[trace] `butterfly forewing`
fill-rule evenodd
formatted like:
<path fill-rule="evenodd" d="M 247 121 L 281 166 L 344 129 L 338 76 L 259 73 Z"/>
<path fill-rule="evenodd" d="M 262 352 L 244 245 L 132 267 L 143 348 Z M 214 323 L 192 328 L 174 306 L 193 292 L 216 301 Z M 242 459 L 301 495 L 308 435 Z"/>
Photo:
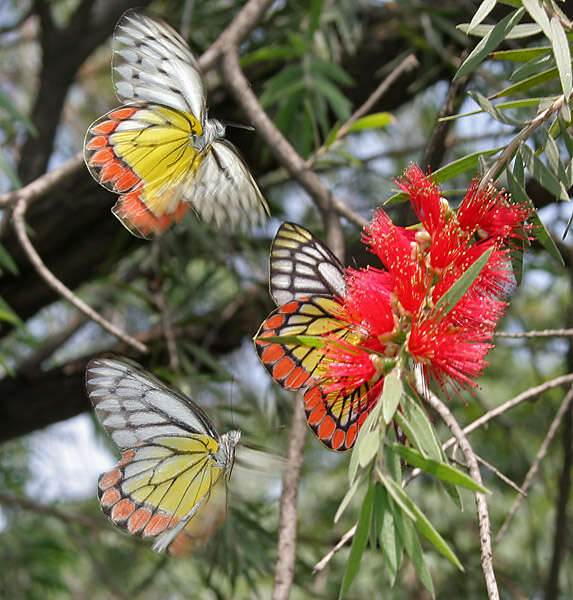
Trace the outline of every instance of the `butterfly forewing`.
<path fill-rule="evenodd" d="M 171 107 L 185 113 L 190 113 L 202 124 L 204 116 L 206 100 L 201 73 L 197 61 L 184 40 L 175 30 L 162 21 L 150 17 L 133 9 L 126 12 L 117 24 L 114 34 L 113 75 L 115 89 L 120 100 L 127 103 L 138 102 L 151 102 Z"/>
<path fill-rule="evenodd" d="M 280 306 L 293 300 L 313 296 L 342 296 L 345 290 L 344 267 L 329 249 L 309 231 L 297 224 L 285 222 L 280 227 L 273 241 L 270 254 L 270 292 L 276 304 Z"/>
<path fill-rule="evenodd" d="M 234 458 L 234 446 L 238 440 L 238 432 L 220 437 L 212 423 L 203 411 L 189 399 L 167 386 L 132 362 L 118 359 L 94 359 L 87 365 L 86 380 L 88 394 L 98 417 L 118 447 L 123 450 L 121 459 L 114 468 L 100 477 L 98 484 L 98 494 L 102 508 L 115 524 L 130 534 L 156 538 L 154 549 L 179 554 L 193 547 L 195 541 L 205 538 L 222 518 L 218 504 L 211 505 L 210 498 L 219 481 L 229 476 Z"/>

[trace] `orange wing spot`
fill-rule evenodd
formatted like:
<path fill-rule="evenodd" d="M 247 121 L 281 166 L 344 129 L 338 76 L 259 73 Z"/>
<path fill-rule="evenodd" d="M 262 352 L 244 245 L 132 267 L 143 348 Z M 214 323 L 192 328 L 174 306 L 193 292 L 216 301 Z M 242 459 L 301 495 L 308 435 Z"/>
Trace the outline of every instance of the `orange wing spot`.
<path fill-rule="evenodd" d="M 124 174 L 114 183 L 114 187 L 115 191 L 120 192 L 125 192 L 131 189 L 137 185 L 141 180 L 137 175 L 130 170 L 126 169 Z"/>
<path fill-rule="evenodd" d="M 287 378 L 284 384 L 285 387 L 291 389 L 297 389 L 303 386 L 310 376 L 304 369 L 300 367 L 296 367 L 293 371 Z"/>
<path fill-rule="evenodd" d="M 138 108 L 128 107 L 123 107 L 109 113 L 109 118 L 120 120 L 118 121 L 124 120 L 130 118 L 133 114 L 139 110 Z"/>
<path fill-rule="evenodd" d="M 106 147 L 99 150 L 94 153 L 89 160 L 90 165 L 95 166 L 103 166 L 111 161 L 115 160 L 115 155 L 111 147 Z"/>
<path fill-rule="evenodd" d="M 113 132 L 116 128 L 119 122 L 115 120 L 109 120 L 99 123 L 91 128 L 90 132 L 97 135 L 102 134 L 107 135 Z"/>
<path fill-rule="evenodd" d="M 119 501 L 121 497 L 120 491 L 116 488 L 110 488 L 105 491 L 102 495 L 100 499 L 100 504 L 101 502 L 102 507 L 107 508 L 111 507 Z"/>
<path fill-rule="evenodd" d="M 113 507 L 111 511 L 111 517 L 114 522 L 120 522 L 124 521 L 133 513 L 135 509 L 135 505 L 132 501 L 127 498 L 124 498 L 116 504 Z"/>
<path fill-rule="evenodd" d="M 284 315 L 280 314 L 275 314 L 269 318 L 265 321 L 264 325 L 266 329 L 274 329 L 280 327 L 284 323 L 285 319 Z"/>
<path fill-rule="evenodd" d="M 143 536 L 154 536 L 159 534 L 167 528 L 170 524 L 175 525 L 178 519 L 169 515 L 156 513 L 152 517 L 149 521 L 143 532 Z"/>
<path fill-rule="evenodd" d="M 322 421 L 322 420 L 326 414 L 326 410 L 322 402 L 321 402 L 316 404 L 316 405 L 308 415 L 307 420 L 310 425 L 315 425 Z"/>
<path fill-rule="evenodd" d="M 291 301 L 280 308 L 281 313 L 283 313 L 290 314 L 295 312 L 299 308 L 300 304 L 300 302 L 296 301 Z"/>
<path fill-rule="evenodd" d="M 121 476 L 121 470 L 117 468 L 102 475 L 99 480 L 99 487 L 101 490 L 105 490 L 115 485 L 119 480 Z"/>
<path fill-rule="evenodd" d="M 130 463 L 132 460 L 135 454 L 135 450 L 131 449 L 122 453 L 122 455 L 121 459 L 118 464 L 118 466 L 122 467 Z"/>
<path fill-rule="evenodd" d="M 116 180 L 122 176 L 126 171 L 126 170 L 118 160 L 114 160 L 104 165 L 99 173 L 99 178 L 101 182 L 106 182 Z"/>
<path fill-rule="evenodd" d="M 109 139 L 107 135 L 97 135 L 90 140 L 86 145 L 86 149 L 95 149 L 102 148 L 108 145 Z"/>
<path fill-rule="evenodd" d="M 322 421 L 318 427 L 317 434 L 320 439 L 325 441 L 331 438 L 336 428 L 335 420 L 328 414 Z"/>
<path fill-rule="evenodd" d="M 273 364 L 279 359 L 285 355 L 284 350 L 281 345 L 277 344 L 271 344 L 266 346 L 261 354 L 261 359 L 264 364 Z"/>
<path fill-rule="evenodd" d="M 322 393 L 318 387 L 313 387 L 306 391 L 304 395 L 305 408 L 307 412 L 312 411 L 316 405 L 322 401 Z"/>
<path fill-rule="evenodd" d="M 296 366 L 294 362 L 290 357 L 284 356 L 275 364 L 273 368 L 272 373 L 273 378 L 279 381 L 285 378 Z"/>
<path fill-rule="evenodd" d="M 344 431 L 340 429 L 336 429 L 333 436 L 332 435 L 331 446 L 334 450 L 336 450 L 340 449 L 343 445 L 346 437 Z"/>
<path fill-rule="evenodd" d="M 358 431 L 358 425 L 354 422 L 348 429 L 346 436 L 346 446 L 347 448 L 351 448 L 354 444 Z"/>
<path fill-rule="evenodd" d="M 133 513 L 129 519 L 127 526 L 129 533 L 134 534 L 140 531 L 147 524 L 150 519 L 152 515 L 151 510 L 144 508 L 139 508 Z"/>
<path fill-rule="evenodd" d="M 129 193 L 122 195 L 119 199 L 114 208 L 114 212 L 122 221 L 126 221 L 130 226 L 138 231 L 145 236 L 152 234 L 160 234 L 166 230 L 173 223 L 174 215 L 163 215 L 159 217 L 155 216 L 147 207 L 139 196 L 140 188 Z"/>
<path fill-rule="evenodd" d="M 358 425 L 358 428 L 360 428 L 363 424 L 367 417 L 369 412 L 370 411 L 366 410 L 360 416 L 357 421 Z"/>

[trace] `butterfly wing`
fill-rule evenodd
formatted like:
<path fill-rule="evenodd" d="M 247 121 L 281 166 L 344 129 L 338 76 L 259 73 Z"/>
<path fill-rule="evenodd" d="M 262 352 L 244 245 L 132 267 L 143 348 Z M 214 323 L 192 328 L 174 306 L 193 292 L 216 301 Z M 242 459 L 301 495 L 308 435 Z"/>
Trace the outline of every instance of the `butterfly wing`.
<path fill-rule="evenodd" d="M 196 174 L 205 155 L 189 144 L 190 136 L 201 130 L 201 124 L 190 114 L 183 113 L 160 105 L 149 104 L 140 106 L 125 106 L 111 111 L 93 123 L 88 129 L 84 146 L 84 157 L 91 174 L 102 186 L 121 195 L 112 211 L 131 232 L 145 238 L 162 233 L 174 222 L 180 221 L 189 207 L 185 200 L 185 190 Z"/>
<path fill-rule="evenodd" d="M 127 103 L 151 102 L 173 108 L 183 113 L 190 113 L 201 125 L 204 119 L 206 99 L 201 72 L 197 61 L 183 38 L 171 27 L 161 20 L 147 16 L 136 9 L 131 9 L 124 14 L 116 26 L 113 39 L 113 72 L 115 89 L 120 101 Z"/>
<path fill-rule="evenodd" d="M 180 542 L 184 536 L 205 537 L 208 532 L 199 525 L 203 522 L 211 526 L 213 514 L 219 510 L 209 502 L 211 494 L 223 476 L 230 473 L 235 452 L 219 452 L 222 440 L 206 415 L 199 407 L 183 395 L 168 387 L 133 363 L 117 359 L 94 359 L 87 365 L 86 382 L 88 394 L 100 421 L 118 447 L 123 451 L 121 459 L 114 468 L 100 477 L 98 484 L 98 495 L 103 510 L 117 526 L 130 534 L 156 538 L 154 549 L 158 551 L 168 549 L 174 554 L 189 546 Z M 193 533 L 185 533 L 192 523 Z M 194 517 L 203 513 L 201 517 L 193 524 Z"/>
<path fill-rule="evenodd" d="M 189 182 L 188 189 L 184 194 L 202 220 L 212 223 L 220 229 L 248 228 L 264 221 L 270 213 L 268 206 L 249 170 L 233 145 L 224 139 L 219 139 L 212 144 L 207 151 L 204 159 L 201 163 L 196 177 Z"/>
<path fill-rule="evenodd" d="M 284 222 L 279 228 L 271 246 L 270 257 L 270 293 L 278 307 L 293 300 L 313 296 L 343 296 L 345 288 L 345 270 L 342 264 L 326 246 L 308 230 L 294 223 Z"/>
<path fill-rule="evenodd" d="M 357 343 L 357 337 L 342 317 L 340 304 L 334 299 L 322 295 L 294 300 L 280 307 L 265 320 L 255 338 L 255 346 L 262 364 L 272 377 L 283 387 L 290 390 L 300 390 L 303 396 L 309 425 L 320 440 L 330 449 L 344 451 L 352 447 L 360 426 L 375 402 L 379 392 L 365 384 L 345 395 L 338 392 L 327 392 L 325 388 L 326 380 L 325 358 L 322 349 L 300 344 L 286 344 L 264 340 L 269 337 L 305 335 L 325 337 L 350 343 Z"/>

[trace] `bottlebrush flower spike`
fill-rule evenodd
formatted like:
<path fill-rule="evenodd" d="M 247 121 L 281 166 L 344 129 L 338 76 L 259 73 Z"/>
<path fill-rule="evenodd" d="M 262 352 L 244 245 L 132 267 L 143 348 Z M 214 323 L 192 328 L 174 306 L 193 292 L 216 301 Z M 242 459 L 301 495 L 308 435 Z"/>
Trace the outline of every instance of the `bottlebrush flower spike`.
<path fill-rule="evenodd" d="M 274 378 L 289 389 L 303 389 L 309 423 L 321 440 L 331 448 L 342 450 L 352 446 L 358 429 L 382 392 L 385 374 L 399 361 L 402 369 L 422 369 L 428 382 L 434 380 L 443 388 L 455 389 L 476 387 L 475 380 L 487 365 L 485 358 L 491 348 L 495 328 L 507 305 L 507 298 L 515 285 L 510 255 L 518 240 L 527 238 L 530 230 L 525 223 L 530 214 L 530 208 L 510 203 L 508 196 L 491 185 L 480 190 L 477 181 L 472 182 L 457 211 L 451 207 L 433 182 L 416 166 L 410 166 L 397 184 L 408 196 L 421 223 L 411 228 L 397 227 L 381 208 L 364 231 L 363 242 L 378 256 L 385 268 L 347 269 L 345 290 L 298 299 L 280 308 L 262 325 L 256 341 L 261 360 Z M 265 337 L 283 335 L 318 335 L 322 341 L 312 345 L 265 342 Z M 466 279 L 454 302 L 448 292 L 478 260 L 486 261 L 473 281 Z M 298 369 L 307 375 L 301 378 Z"/>

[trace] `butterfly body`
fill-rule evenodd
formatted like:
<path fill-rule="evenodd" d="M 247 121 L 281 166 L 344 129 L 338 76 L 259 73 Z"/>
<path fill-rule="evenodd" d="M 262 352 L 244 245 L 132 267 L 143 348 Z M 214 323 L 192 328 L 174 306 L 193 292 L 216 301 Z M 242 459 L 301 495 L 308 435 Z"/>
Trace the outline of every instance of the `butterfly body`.
<path fill-rule="evenodd" d="M 175 222 L 179 222 L 191 207 L 202 220 L 221 228 L 249 227 L 262 222 L 268 213 L 268 206 L 247 167 L 232 144 L 225 139 L 225 126 L 220 120 L 207 118 L 205 93 L 198 63 L 183 39 L 164 22 L 130 9 L 120 20 L 114 34 L 113 76 L 116 93 L 124 105 L 111 111 L 94 122 L 88 129 L 84 145 L 85 161 L 93 177 L 102 185 L 120 196 L 112 211 L 133 234 L 146 238 L 162 233 Z"/>
<path fill-rule="evenodd" d="M 134 363 L 121 359 L 94 359 L 87 365 L 86 380 L 88 394 L 100 421 L 122 452 L 121 458 L 115 467 L 100 477 L 98 483 L 98 496 L 103 510 L 113 523 L 131 535 L 156 538 L 153 549 L 160 552 L 167 549 L 173 554 L 184 554 L 210 535 L 224 518 L 226 507 L 226 484 L 233 468 L 235 447 L 240 438 L 240 432 L 234 430 L 220 436 L 206 414 L 188 398 L 166 386 Z"/>

